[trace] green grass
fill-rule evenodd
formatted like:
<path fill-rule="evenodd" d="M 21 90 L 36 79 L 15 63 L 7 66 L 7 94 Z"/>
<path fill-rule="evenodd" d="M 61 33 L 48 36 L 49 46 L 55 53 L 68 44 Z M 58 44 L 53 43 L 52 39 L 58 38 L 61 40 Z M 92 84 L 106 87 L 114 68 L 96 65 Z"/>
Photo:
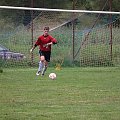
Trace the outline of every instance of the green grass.
<path fill-rule="evenodd" d="M 109 67 L 105 68 L 101 67 L 100 68 L 96 67 L 97 68 L 64 68 L 60 71 L 55 71 L 54 68 L 49 68 L 46 73 L 45 77 L 36 77 L 35 75 L 37 68 L 15 69 L 14 68 L 10 69 L 4 69 L 4 73 L 0 73 L 0 120 L 119 120 L 120 118 L 120 68 L 116 67 Z M 57 75 L 57 80 L 50 80 L 47 75 L 51 72 L 55 72 Z"/>

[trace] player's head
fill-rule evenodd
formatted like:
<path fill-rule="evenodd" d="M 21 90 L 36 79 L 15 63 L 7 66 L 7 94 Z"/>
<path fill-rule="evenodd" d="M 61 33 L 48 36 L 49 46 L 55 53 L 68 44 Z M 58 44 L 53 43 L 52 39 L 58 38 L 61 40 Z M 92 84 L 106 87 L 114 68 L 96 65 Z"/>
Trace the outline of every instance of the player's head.
<path fill-rule="evenodd" d="M 49 31 L 49 27 L 44 27 L 44 36 L 47 36 Z"/>
<path fill-rule="evenodd" d="M 49 27 L 45 26 L 47 27 L 44 27 L 44 30 L 48 30 L 49 32 Z"/>

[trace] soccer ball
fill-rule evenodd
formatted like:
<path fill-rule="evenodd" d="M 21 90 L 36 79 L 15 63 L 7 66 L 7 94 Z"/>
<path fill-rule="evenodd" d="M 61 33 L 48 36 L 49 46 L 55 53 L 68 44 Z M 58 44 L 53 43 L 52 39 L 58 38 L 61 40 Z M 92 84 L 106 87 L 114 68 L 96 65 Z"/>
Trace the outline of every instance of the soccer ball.
<path fill-rule="evenodd" d="M 53 80 L 56 79 L 56 74 L 54 73 L 50 73 L 49 76 L 49 78 Z"/>

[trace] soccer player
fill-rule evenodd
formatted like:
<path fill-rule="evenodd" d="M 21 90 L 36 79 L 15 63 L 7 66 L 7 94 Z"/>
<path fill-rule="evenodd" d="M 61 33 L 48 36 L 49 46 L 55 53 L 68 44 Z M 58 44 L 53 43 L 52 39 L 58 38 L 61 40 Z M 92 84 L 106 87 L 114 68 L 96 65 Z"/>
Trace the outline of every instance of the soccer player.
<path fill-rule="evenodd" d="M 38 46 L 39 46 L 39 52 L 40 56 L 39 67 L 37 72 L 36 75 L 40 75 L 40 73 L 42 77 L 44 75 L 46 70 L 47 70 L 48 64 L 49 61 L 50 63 L 51 49 L 51 45 L 56 44 L 57 44 L 57 40 L 50 35 L 49 34 L 49 27 L 44 27 L 44 31 L 43 35 L 39 36 L 37 41 L 35 43 L 33 47 L 31 48 L 30 53 L 32 53 L 34 49 Z"/>

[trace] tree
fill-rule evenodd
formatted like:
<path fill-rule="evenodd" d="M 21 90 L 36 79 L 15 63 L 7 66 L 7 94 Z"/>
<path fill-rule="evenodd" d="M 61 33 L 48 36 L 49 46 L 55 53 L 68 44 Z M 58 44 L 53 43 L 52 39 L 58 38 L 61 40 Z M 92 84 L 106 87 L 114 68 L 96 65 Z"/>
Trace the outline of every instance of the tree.
<path fill-rule="evenodd" d="M 52 8 L 69 9 L 73 9 L 73 3 L 74 1 L 75 3 L 75 7 L 74 9 L 79 9 L 96 10 L 102 10 L 103 6 L 105 5 L 104 10 L 108 10 L 107 11 L 110 9 L 109 5 L 109 1 L 111 0 L 64 0 L 65 1 L 61 0 L 1 0 L 0 5 L 9 6 L 20 6 L 31 7 L 37 7 Z M 14 10 L 0 10 L 0 14 L 1 18 L 0 19 L 5 19 L 9 21 L 11 21 L 18 24 L 22 21 L 24 21 L 24 22 L 24 24 L 28 24 L 30 22 L 31 18 L 29 17 L 29 19 L 27 23 L 25 20 L 27 19 L 26 16 L 28 13 L 29 15 L 30 16 L 30 13 L 31 15 L 30 11 L 24 12 L 26 11 Z M 120 11 L 120 6 L 119 2 L 120 0 L 112 0 L 112 11 Z M 33 1 L 33 3 L 34 1 L 33 6 L 32 6 L 31 2 Z M 23 16 L 24 13 L 25 15 L 25 17 L 21 17 Z M 12 11 L 12 16 L 11 14 Z M 107 3 L 105 2 L 107 1 Z M 106 5 L 104 4 L 106 3 Z"/>

